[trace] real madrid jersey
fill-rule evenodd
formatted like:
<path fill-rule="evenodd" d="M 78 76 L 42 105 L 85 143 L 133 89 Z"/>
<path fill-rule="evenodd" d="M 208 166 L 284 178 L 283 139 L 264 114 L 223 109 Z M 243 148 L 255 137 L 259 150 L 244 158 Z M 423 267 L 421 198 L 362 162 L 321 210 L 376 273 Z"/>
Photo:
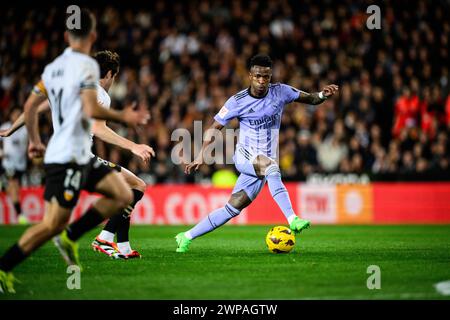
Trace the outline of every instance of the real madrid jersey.
<path fill-rule="evenodd" d="M 44 160 L 45 164 L 56 163 L 62 164 L 74 162 L 81 165 L 87 164 L 90 159 L 90 151 L 92 143 L 90 135 L 91 133 L 91 119 L 87 118 L 83 111 L 80 94 L 83 89 L 96 89 L 99 79 L 99 68 L 98 64 L 94 59 L 87 55 L 68 48 L 58 57 L 44 69 L 42 76 L 43 85 L 50 103 L 54 132 L 48 144 Z"/>
<path fill-rule="evenodd" d="M 261 154 L 274 159 L 277 157 L 278 139 L 282 113 L 286 104 L 291 103 L 299 97 L 300 91 L 288 85 L 278 83 L 269 85 L 267 94 L 262 97 L 255 97 L 251 95 L 249 88 L 241 91 L 227 100 L 225 104 L 214 118 L 219 124 L 226 125 L 232 118 L 238 118 L 240 125 L 239 139 L 238 143 L 256 155 Z"/>

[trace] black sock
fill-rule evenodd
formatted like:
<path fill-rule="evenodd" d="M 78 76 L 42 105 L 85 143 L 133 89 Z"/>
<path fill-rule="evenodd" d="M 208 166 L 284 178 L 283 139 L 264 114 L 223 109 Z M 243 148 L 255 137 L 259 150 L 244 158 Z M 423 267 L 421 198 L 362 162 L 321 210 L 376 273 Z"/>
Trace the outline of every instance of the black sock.
<path fill-rule="evenodd" d="M 92 206 L 82 217 L 68 226 L 67 231 L 68 238 L 74 241 L 78 240 L 83 234 L 99 225 L 105 218 Z"/>
<path fill-rule="evenodd" d="M 21 207 L 19 202 L 15 202 L 14 205 L 15 210 L 18 217 L 21 213 Z"/>
<path fill-rule="evenodd" d="M 117 230 L 117 243 L 119 243 L 128 242 L 129 240 L 130 219 L 130 216 L 126 216 L 126 217 L 122 214 L 121 214 L 117 216 L 120 216 L 121 220 Z"/>
<path fill-rule="evenodd" d="M 103 229 L 104 230 L 110 232 L 114 234 L 117 232 L 119 238 L 119 229 L 124 229 L 125 227 L 124 228 L 120 228 L 120 226 L 124 224 L 126 225 L 130 214 L 137 202 L 141 200 L 143 196 L 143 192 L 140 191 L 135 189 L 132 189 L 133 193 L 133 202 L 125 209 L 119 214 L 117 214 L 110 218 L 107 223 Z M 129 229 L 129 222 L 128 220 L 128 225 L 127 229 Z M 128 240 L 128 235 L 126 237 Z"/>
<path fill-rule="evenodd" d="M 141 200 L 143 196 L 143 192 L 140 191 L 135 189 L 132 189 L 133 195 L 133 202 L 125 209 L 124 209 L 122 213 L 116 216 L 118 221 L 117 232 L 117 243 L 128 242 L 129 240 L 130 218 L 131 213 L 137 203 Z"/>
<path fill-rule="evenodd" d="M 118 226 L 121 220 L 121 214 L 117 214 L 110 218 L 103 229 L 104 230 L 112 233 L 115 234 L 118 229 Z"/>
<path fill-rule="evenodd" d="M 16 242 L 0 259 L 0 270 L 7 272 L 11 271 L 11 270 L 25 259 L 28 255 L 24 253 L 17 243 Z"/>

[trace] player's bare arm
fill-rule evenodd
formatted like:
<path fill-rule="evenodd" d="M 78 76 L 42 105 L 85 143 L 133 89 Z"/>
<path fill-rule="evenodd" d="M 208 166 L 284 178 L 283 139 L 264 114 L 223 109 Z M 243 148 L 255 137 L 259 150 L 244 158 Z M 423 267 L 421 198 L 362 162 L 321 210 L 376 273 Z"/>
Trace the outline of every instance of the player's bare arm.
<path fill-rule="evenodd" d="M 134 127 L 140 125 L 146 124 L 150 116 L 148 111 L 142 109 L 138 110 L 134 110 L 133 107 L 128 107 L 121 111 L 117 111 L 104 108 L 98 104 L 97 97 L 97 91 L 93 89 L 83 89 L 80 95 L 83 105 L 83 109 L 87 116 L 95 119 L 102 120 L 107 120 L 124 123 L 130 126 Z"/>
<path fill-rule="evenodd" d="M 151 157 L 156 155 L 153 148 L 147 145 L 143 144 L 137 144 L 134 142 L 121 136 L 107 126 L 106 121 L 100 120 L 95 120 L 92 127 L 92 133 L 103 141 L 107 143 L 115 145 L 128 150 L 145 162 L 149 162 Z"/>
<path fill-rule="evenodd" d="M 194 161 L 186 165 L 185 170 L 185 174 L 190 174 L 192 170 L 196 172 L 203 163 L 203 155 L 204 151 L 209 144 L 212 143 L 213 132 L 216 130 L 221 130 L 224 126 L 218 122 L 214 120 L 213 124 L 205 131 L 204 137 L 204 141 L 201 149 Z"/>
<path fill-rule="evenodd" d="M 46 96 L 37 94 L 33 91 L 29 96 L 25 104 L 24 109 L 24 118 L 28 133 L 29 137 L 29 144 L 28 153 L 30 158 L 42 157 L 45 151 L 45 147 L 42 143 L 40 138 L 38 124 L 38 107 L 42 102 L 46 100 Z"/>
<path fill-rule="evenodd" d="M 25 120 L 24 113 L 22 113 L 12 125 L 9 129 L 0 130 L 0 137 L 8 137 L 10 136 L 19 129 L 25 125 Z M 50 105 L 48 100 L 43 101 L 38 107 L 37 113 L 39 114 L 46 111 L 50 110 Z"/>
<path fill-rule="evenodd" d="M 323 102 L 328 98 L 334 95 L 339 89 L 338 85 L 332 84 L 330 85 L 325 86 L 321 92 L 309 93 L 300 90 L 300 94 L 299 98 L 294 101 L 298 102 L 313 105 L 317 105 L 322 103 Z"/>

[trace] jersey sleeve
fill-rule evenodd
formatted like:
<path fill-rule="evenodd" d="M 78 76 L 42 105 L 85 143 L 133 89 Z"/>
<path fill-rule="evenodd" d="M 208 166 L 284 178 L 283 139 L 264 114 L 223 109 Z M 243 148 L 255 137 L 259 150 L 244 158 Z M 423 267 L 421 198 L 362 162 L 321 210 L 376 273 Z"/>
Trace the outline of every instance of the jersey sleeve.
<path fill-rule="evenodd" d="M 47 91 L 42 80 L 42 79 L 34 86 L 32 91 L 36 94 L 42 96 L 48 97 Z"/>
<path fill-rule="evenodd" d="M 96 87 L 99 81 L 99 67 L 97 62 L 93 61 L 85 61 L 81 67 L 80 89 L 80 90 L 87 89 L 95 89 L 98 87 Z"/>
<path fill-rule="evenodd" d="M 229 121 L 238 116 L 239 111 L 238 109 L 238 105 L 235 98 L 231 96 L 226 102 L 219 112 L 215 115 L 214 119 L 221 124 L 225 126 Z"/>
<path fill-rule="evenodd" d="M 289 85 L 283 84 L 281 84 L 281 96 L 285 103 L 286 104 L 290 103 L 299 98 L 300 94 L 300 90 L 297 89 Z"/>

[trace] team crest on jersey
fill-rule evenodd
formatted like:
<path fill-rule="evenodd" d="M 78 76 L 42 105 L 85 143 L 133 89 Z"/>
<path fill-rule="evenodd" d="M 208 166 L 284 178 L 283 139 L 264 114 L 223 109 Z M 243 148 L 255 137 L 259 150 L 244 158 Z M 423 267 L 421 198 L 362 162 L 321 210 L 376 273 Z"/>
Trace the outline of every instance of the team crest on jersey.
<path fill-rule="evenodd" d="M 218 114 L 221 118 L 224 118 L 229 111 L 224 105 L 220 110 Z"/>
<path fill-rule="evenodd" d="M 65 190 L 64 193 L 64 199 L 69 202 L 70 201 L 73 199 L 74 195 L 73 191 L 71 190 Z"/>

